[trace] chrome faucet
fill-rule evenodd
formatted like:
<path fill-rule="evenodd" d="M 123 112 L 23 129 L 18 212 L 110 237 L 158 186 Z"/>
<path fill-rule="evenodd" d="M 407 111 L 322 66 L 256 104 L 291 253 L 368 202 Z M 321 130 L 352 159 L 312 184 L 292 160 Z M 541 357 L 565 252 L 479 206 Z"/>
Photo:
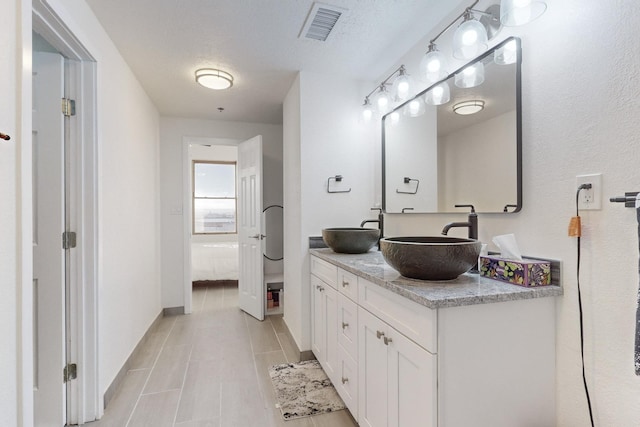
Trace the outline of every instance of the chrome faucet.
<path fill-rule="evenodd" d="M 446 224 L 443 229 L 441 234 L 446 235 L 451 228 L 458 227 L 468 227 L 468 238 L 471 239 L 478 240 L 478 218 L 477 214 L 473 205 L 467 204 L 469 205 L 455 205 L 455 207 L 470 207 L 471 211 L 468 216 L 468 222 L 454 222 Z M 469 272 L 472 273 L 478 273 L 478 264 L 476 263 Z"/>
<path fill-rule="evenodd" d="M 365 224 L 370 223 L 376 223 L 378 224 L 378 228 L 380 231 L 380 235 L 378 241 L 378 250 L 380 250 L 380 246 L 379 242 L 380 238 L 384 237 L 384 217 L 383 213 L 382 208 L 378 208 L 374 207 L 375 208 L 371 208 L 371 210 L 379 210 L 378 219 L 374 220 L 373 219 L 369 220 L 363 220 L 360 225 L 360 227 L 364 227 Z"/>

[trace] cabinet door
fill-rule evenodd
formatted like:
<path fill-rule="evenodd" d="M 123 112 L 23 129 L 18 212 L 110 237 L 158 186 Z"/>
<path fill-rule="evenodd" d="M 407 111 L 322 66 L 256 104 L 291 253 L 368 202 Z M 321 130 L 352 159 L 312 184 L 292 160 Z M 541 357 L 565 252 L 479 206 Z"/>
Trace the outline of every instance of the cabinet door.
<path fill-rule="evenodd" d="M 388 357 L 387 346 L 383 340 L 384 335 L 390 327 L 379 319 L 360 307 L 358 313 L 358 339 L 359 343 L 358 358 L 358 421 L 360 426 L 375 427 L 388 427 Z"/>
<path fill-rule="evenodd" d="M 386 340 L 388 356 L 388 379 L 389 427 L 433 427 L 437 425 L 437 392 L 436 387 L 437 369 L 436 356 L 423 349 L 403 335 L 390 328 L 386 333 Z"/>
<path fill-rule="evenodd" d="M 357 421 L 358 417 L 358 366 L 354 359 L 349 355 L 343 347 L 339 344 L 338 348 L 339 354 L 339 377 L 334 384 L 340 396 L 351 413 L 351 414 Z"/>
<path fill-rule="evenodd" d="M 312 351 L 318 361 L 324 360 L 325 356 L 325 348 L 324 343 L 326 339 L 326 327 L 324 303 L 323 295 L 321 289 L 328 287 L 320 279 L 311 274 L 312 300 Z"/>

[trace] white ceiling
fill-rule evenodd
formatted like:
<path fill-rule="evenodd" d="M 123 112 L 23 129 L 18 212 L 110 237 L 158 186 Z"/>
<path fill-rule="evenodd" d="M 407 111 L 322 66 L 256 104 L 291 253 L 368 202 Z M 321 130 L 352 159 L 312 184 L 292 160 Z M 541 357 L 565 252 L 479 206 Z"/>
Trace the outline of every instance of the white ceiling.
<path fill-rule="evenodd" d="M 162 115 L 169 116 L 280 124 L 282 120 L 282 102 L 298 71 L 315 72 L 371 81 L 378 79 L 407 51 L 435 26 L 460 2 L 448 0 L 327 0 L 330 4 L 348 9 L 342 16 L 325 42 L 297 37 L 313 5 L 313 0 L 86 0 Z M 234 87 L 225 91 L 215 91 L 203 88 L 194 82 L 194 71 L 203 67 L 219 68 L 235 75 Z M 218 106 L 226 109 L 219 113 Z"/>

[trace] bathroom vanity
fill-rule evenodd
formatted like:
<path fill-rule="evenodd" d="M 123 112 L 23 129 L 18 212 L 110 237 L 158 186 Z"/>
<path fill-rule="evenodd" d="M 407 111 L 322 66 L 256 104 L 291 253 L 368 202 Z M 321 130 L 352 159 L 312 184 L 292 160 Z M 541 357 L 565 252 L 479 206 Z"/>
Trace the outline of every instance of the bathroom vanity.
<path fill-rule="evenodd" d="M 467 274 L 447 282 L 429 282 L 404 278 L 386 264 L 379 251 L 355 255 L 338 254 L 329 249 L 312 249 L 310 259 L 312 302 L 312 350 L 360 426 L 381 427 L 389 426 L 404 427 L 506 427 L 555 425 L 555 297 L 563 294 L 559 286 L 525 288 Z"/>

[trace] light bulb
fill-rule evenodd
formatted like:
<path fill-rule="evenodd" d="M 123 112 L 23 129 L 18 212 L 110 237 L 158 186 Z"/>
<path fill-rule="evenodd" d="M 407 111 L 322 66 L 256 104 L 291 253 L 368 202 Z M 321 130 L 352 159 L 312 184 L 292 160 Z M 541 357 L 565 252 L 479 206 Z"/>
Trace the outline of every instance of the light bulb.
<path fill-rule="evenodd" d="M 397 101 L 404 101 L 409 98 L 410 84 L 409 79 L 407 75 L 401 72 L 401 73 L 394 81 L 395 93 Z"/>
<path fill-rule="evenodd" d="M 427 53 L 423 57 L 420 64 L 420 75 L 423 80 L 428 83 L 433 83 L 443 79 L 447 76 L 446 67 L 446 62 L 444 56 L 440 51 L 436 50 L 435 45 L 431 45 Z"/>
<path fill-rule="evenodd" d="M 371 120 L 373 116 L 373 107 L 368 97 L 366 97 L 364 102 L 363 107 L 362 113 L 364 121 L 367 122 L 371 121 Z"/>
<path fill-rule="evenodd" d="M 391 99 L 389 94 L 383 84 L 382 86 L 381 84 L 380 89 L 375 98 L 375 103 L 377 111 L 381 114 L 386 114 L 390 110 L 391 106 Z"/>

